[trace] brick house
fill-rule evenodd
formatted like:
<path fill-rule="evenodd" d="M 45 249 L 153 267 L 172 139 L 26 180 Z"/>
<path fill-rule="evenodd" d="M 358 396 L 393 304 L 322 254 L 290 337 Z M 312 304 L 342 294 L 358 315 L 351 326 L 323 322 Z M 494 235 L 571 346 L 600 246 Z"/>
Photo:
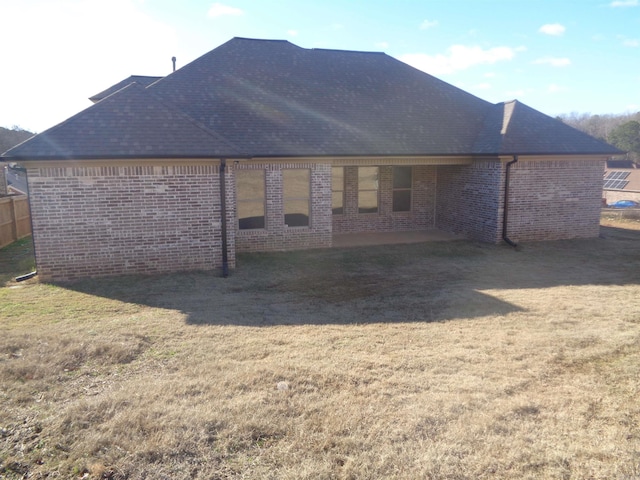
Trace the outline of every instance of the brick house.
<path fill-rule="evenodd" d="M 640 202 L 640 170 L 634 162 L 630 160 L 610 160 L 606 162 L 603 183 L 603 203 L 607 204 L 611 204 L 621 200 L 630 200 Z"/>
<path fill-rule="evenodd" d="M 19 162 L 27 168 L 39 276 L 46 280 L 70 280 L 88 276 L 234 268 L 237 252 L 332 247 L 332 234 L 352 232 L 414 231 L 437 228 L 487 242 L 518 242 L 598 236 L 604 162 L 616 149 L 516 101 L 491 104 L 384 54 L 300 48 L 288 42 L 235 38 L 164 78 L 132 77 L 92 98 L 96 104 L 3 154 L 2 160 Z"/>

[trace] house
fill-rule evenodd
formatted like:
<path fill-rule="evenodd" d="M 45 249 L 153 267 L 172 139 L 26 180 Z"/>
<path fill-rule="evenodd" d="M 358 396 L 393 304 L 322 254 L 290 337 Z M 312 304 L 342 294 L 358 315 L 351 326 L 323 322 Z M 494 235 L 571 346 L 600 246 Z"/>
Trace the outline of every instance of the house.
<path fill-rule="evenodd" d="M 129 79 L 95 97 L 96 104 L 1 155 L 4 161 L 18 162 L 27 168 L 38 270 L 41 279 L 60 281 L 92 276 L 235 268 L 236 252 L 332 247 L 332 234 L 352 232 L 413 231 L 436 228 L 494 244 L 598 236 L 604 161 L 618 150 L 516 101 L 492 104 L 381 53 L 299 48 L 290 42 L 235 38 L 163 78 Z"/>
<path fill-rule="evenodd" d="M 629 160 L 607 160 L 603 180 L 604 180 L 603 189 L 603 203 L 610 204 L 620 200 L 630 200 L 640 202 L 640 172 L 635 163 Z"/>

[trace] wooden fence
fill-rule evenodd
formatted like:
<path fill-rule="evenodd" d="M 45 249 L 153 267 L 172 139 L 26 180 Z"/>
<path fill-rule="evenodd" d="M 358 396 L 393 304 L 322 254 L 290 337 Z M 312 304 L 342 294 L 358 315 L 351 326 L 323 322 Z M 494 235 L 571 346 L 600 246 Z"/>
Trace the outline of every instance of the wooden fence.
<path fill-rule="evenodd" d="M 0 248 L 10 244 L 15 241 L 31 234 L 31 223 L 28 196 L 25 195 L 0 197 Z"/>

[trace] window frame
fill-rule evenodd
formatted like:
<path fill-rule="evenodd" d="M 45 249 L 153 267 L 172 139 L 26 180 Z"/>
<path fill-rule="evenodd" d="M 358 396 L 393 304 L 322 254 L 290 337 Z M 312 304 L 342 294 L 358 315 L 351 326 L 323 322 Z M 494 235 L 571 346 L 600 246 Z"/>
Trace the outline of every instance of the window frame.
<path fill-rule="evenodd" d="M 392 212 L 396 213 L 411 212 L 413 207 L 413 183 L 414 171 L 413 166 L 392 166 Z M 408 169 L 409 173 L 409 186 L 396 186 L 396 177 L 397 179 L 396 171 L 400 169 Z M 404 209 L 400 209 L 396 197 L 396 193 L 408 193 L 408 208 Z"/>
<path fill-rule="evenodd" d="M 380 176 L 380 166 L 365 166 L 363 167 L 358 167 L 357 175 L 358 185 L 357 189 L 358 195 L 357 197 L 358 201 L 358 214 L 379 214 L 380 210 L 380 190 L 379 186 Z M 365 169 L 375 169 L 376 171 L 375 178 L 376 176 L 375 184 L 375 188 L 361 188 L 361 172 Z M 376 205 L 375 206 L 375 211 L 362 211 L 361 200 L 361 194 L 375 192 Z"/>
<path fill-rule="evenodd" d="M 332 166 L 331 182 L 332 202 L 331 207 L 332 215 L 342 215 L 345 213 L 346 187 L 346 171 L 345 167 L 336 166 Z M 339 169 L 343 172 L 341 176 L 342 180 L 339 190 L 335 184 L 333 171 Z M 340 193 L 341 203 L 339 208 L 341 212 L 336 212 L 336 207 L 334 207 L 334 194 Z"/>
<path fill-rule="evenodd" d="M 312 221 L 311 194 L 311 168 L 289 168 L 282 170 L 282 195 L 283 221 L 285 228 L 311 228 Z M 296 173 L 305 172 L 307 176 L 306 181 L 307 187 L 305 191 L 307 196 L 298 196 L 300 195 L 291 196 L 287 194 L 286 178 L 287 172 Z M 307 220 L 306 225 L 290 225 L 287 221 L 287 215 L 294 215 L 297 213 L 286 213 L 287 209 L 287 201 L 298 202 L 304 201 L 307 206 L 306 216 Z"/>
<path fill-rule="evenodd" d="M 240 231 L 258 231 L 267 229 L 266 192 L 266 173 L 264 169 L 250 169 L 245 170 L 235 170 L 236 195 L 237 229 Z M 244 199 L 240 199 L 240 188 L 241 184 L 238 180 L 244 175 L 255 174 L 256 172 L 260 173 L 262 177 L 262 197 L 257 196 Z M 263 213 L 262 218 L 262 226 L 253 228 L 243 228 L 241 225 L 240 206 L 248 204 L 257 204 L 262 203 L 262 209 Z M 251 192 L 256 191 L 252 187 Z M 254 217 L 245 217 L 249 219 Z"/>

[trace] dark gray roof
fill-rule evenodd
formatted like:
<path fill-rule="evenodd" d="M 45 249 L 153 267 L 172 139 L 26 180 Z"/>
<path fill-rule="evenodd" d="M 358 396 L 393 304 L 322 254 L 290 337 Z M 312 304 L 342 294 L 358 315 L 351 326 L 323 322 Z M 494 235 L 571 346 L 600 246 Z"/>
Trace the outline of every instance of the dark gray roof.
<path fill-rule="evenodd" d="M 151 76 L 131 75 L 131 76 L 117 83 L 105 90 L 89 98 L 93 102 L 95 103 L 118 91 L 132 83 L 137 83 L 144 87 L 146 87 L 159 80 L 164 77 L 155 76 Z"/>
<path fill-rule="evenodd" d="M 550 117 L 520 102 L 515 100 L 496 104 L 490 108 L 484 121 L 484 126 L 473 148 L 473 153 L 478 154 L 496 155 L 535 154 L 541 155 L 566 154 L 600 154 L 609 155 L 621 153 L 618 149 L 570 126 L 559 120 Z"/>
<path fill-rule="evenodd" d="M 93 159 L 116 158 L 192 158 L 209 157 L 212 150 L 223 152 L 230 157 L 240 152 L 222 139 L 204 129 L 188 116 L 162 103 L 156 96 L 135 82 L 60 124 L 38 135 L 8 151 L 8 158 L 31 159 L 63 159 L 86 158 Z"/>
<path fill-rule="evenodd" d="M 287 42 L 235 38 L 171 74 L 148 85 L 122 89 L 68 120 L 6 153 L 4 158 L 131 158 L 141 155 L 152 157 L 210 157 L 445 155 L 522 154 L 531 153 L 560 154 L 615 154 L 618 150 L 518 102 L 492 104 L 381 53 L 304 49 Z"/>

